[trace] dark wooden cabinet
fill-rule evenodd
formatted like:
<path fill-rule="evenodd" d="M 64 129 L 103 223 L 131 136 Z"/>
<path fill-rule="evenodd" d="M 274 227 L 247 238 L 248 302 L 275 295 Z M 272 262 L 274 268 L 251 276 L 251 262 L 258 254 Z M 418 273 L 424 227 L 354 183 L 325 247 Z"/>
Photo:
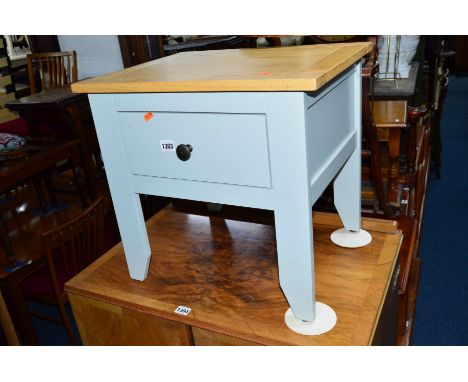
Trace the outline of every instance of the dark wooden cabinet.
<path fill-rule="evenodd" d="M 144 63 L 159 58 L 163 56 L 163 49 L 162 36 L 156 35 L 151 36 L 149 35 L 119 35 L 118 37 L 120 46 L 123 63 L 125 68 Z"/>
<path fill-rule="evenodd" d="M 28 37 L 32 53 L 40 53 L 57 52 L 61 51 L 59 41 L 57 35 L 29 35 Z"/>

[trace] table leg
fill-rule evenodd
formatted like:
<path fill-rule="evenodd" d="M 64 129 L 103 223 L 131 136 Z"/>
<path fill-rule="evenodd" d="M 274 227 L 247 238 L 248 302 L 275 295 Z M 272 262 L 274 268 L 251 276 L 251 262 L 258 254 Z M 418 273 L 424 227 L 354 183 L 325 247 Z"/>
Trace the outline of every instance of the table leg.
<path fill-rule="evenodd" d="M 311 322 L 315 320 L 315 294 L 313 240 L 309 165 L 308 160 L 305 117 L 304 108 L 304 93 L 272 93 L 265 95 L 266 103 L 272 177 L 274 192 L 274 209 L 279 275 L 280 284 L 283 291 L 294 315 L 298 319 Z"/>
<path fill-rule="evenodd" d="M 89 96 L 99 142 L 104 162 L 115 210 L 130 275 L 133 279 L 144 280 L 147 276 L 151 254 L 145 223 L 143 216 L 139 195 L 133 191 L 124 148 L 114 107 L 113 96 L 105 94 L 93 94 Z"/>
<path fill-rule="evenodd" d="M 361 227 L 361 154 L 360 145 L 358 146 L 345 164 L 335 179 L 334 184 L 334 203 L 339 215 L 346 230 L 353 231 L 359 231 Z"/>
<path fill-rule="evenodd" d="M 8 230 L 2 218 L 2 216 L 0 216 L 0 236 L 7 258 L 9 262 L 13 262 L 16 260 L 16 256 L 12 246 L 11 241 L 9 237 Z"/>
<path fill-rule="evenodd" d="M 336 244 L 345 247 L 361 247 L 370 243 L 371 237 L 369 233 L 361 229 L 361 139 L 362 122 L 361 118 L 362 108 L 361 100 L 362 94 L 361 64 L 357 64 L 353 74 L 353 95 L 352 95 L 354 122 L 356 145 L 355 149 L 342 168 L 335 179 L 334 184 L 334 203 L 345 228 L 337 231 L 332 234 L 332 241 Z"/>
<path fill-rule="evenodd" d="M 388 200 L 391 202 L 398 202 L 398 190 L 400 174 L 400 165 L 399 161 L 400 153 L 400 146 L 401 130 L 398 128 L 391 128 L 389 132 L 389 139 L 388 143 L 390 166 L 389 164 L 388 177 L 389 188 L 388 195 Z"/>
<path fill-rule="evenodd" d="M 58 205 L 58 200 L 55 192 L 54 189 L 52 178 L 52 174 L 50 172 L 46 172 L 45 174 L 44 172 L 44 181 L 51 205 L 52 208 L 57 209 Z"/>
<path fill-rule="evenodd" d="M 362 121 L 361 117 L 362 109 L 362 89 L 361 64 L 358 64 L 353 74 L 353 93 L 352 100 L 353 104 L 354 126 L 356 133 L 356 147 L 352 154 L 338 174 L 334 182 L 334 202 L 341 219 L 346 230 L 353 231 L 359 231 L 361 227 L 361 139 Z"/>
<path fill-rule="evenodd" d="M 26 120 L 28 127 L 29 133 L 31 137 L 40 137 L 42 136 L 40 127 L 40 123 L 38 119 L 35 116 L 34 111 L 31 111 L 27 110 L 25 111 L 24 112 L 24 117 Z"/>
<path fill-rule="evenodd" d="M 40 205 L 40 211 L 38 211 L 38 214 L 42 214 L 44 216 L 48 215 L 50 212 L 44 192 L 43 193 L 42 183 L 38 177 L 33 177 L 33 182 L 37 197 L 39 205 Z"/>

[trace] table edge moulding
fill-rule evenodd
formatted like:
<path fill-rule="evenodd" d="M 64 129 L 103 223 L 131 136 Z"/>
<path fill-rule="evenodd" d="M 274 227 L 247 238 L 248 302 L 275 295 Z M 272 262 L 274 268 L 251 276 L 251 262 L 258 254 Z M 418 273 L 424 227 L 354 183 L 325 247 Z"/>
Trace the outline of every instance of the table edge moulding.
<path fill-rule="evenodd" d="M 333 180 L 335 205 L 345 228 L 334 242 L 340 245 L 364 246 L 370 242 L 371 236 L 361 228 L 361 58 L 371 50 L 371 42 L 262 49 L 234 49 L 180 53 L 104 76 L 72 84 L 72 91 L 90 93 L 89 98 L 130 274 L 133 279 L 144 280 L 148 272 L 151 252 L 138 194 L 146 194 L 274 210 L 279 272 L 279 282 L 298 324 L 308 326 L 315 334 L 316 314 L 312 223 L 311 207 L 326 187 Z"/>

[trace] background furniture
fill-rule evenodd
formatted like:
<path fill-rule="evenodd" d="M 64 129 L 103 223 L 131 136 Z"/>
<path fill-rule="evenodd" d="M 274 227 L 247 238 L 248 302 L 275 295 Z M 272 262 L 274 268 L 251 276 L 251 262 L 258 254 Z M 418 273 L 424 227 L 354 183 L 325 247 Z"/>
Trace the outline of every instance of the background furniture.
<path fill-rule="evenodd" d="M 28 72 L 26 56 L 22 57 L 16 57 L 11 60 L 11 76 L 15 88 L 16 98 L 20 98 L 31 94 L 29 84 Z M 6 36 L 9 37 L 21 37 L 26 39 L 29 44 L 30 51 L 33 53 L 58 52 L 60 48 L 57 36 L 53 35 L 30 35 L 26 36 Z"/>
<path fill-rule="evenodd" d="M 346 249 L 330 244 L 329 234 L 342 224 L 336 214 L 314 213 L 316 288 L 319 299 L 334 307 L 338 318 L 336 327 L 330 332 L 317 336 L 305 336 L 297 334 L 286 327 L 284 317 L 288 304 L 279 286 L 273 214 L 258 214 L 246 209 L 231 217 L 227 211 L 211 213 L 188 209 L 167 207 L 149 220 L 147 226 L 152 251 L 156 254 L 151 263 L 148 278 L 142 282 L 129 279 L 122 244 L 117 245 L 90 266 L 65 285 L 84 345 L 371 345 L 395 344 L 398 273 L 398 253 L 401 237 L 395 222 L 363 218 L 363 227 L 372 232 L 373 240 L 369 246 L 358 249 Z M 181 315 L 174 312 L 179 305 L 193 309 L 188 315 Z"/>
<path fill-rule="evenodd" d="M 432 124 L 430 141 L 431 147 L 431 164 L 437 178 L 440 178 L 441 155 L 442 147 L 440 128 L 440 122 L 449 80 L 448 76 L 450 72 L 449 67 L 450 63 L 457 54 L 450 46 L 448 42 L 449 38 L 446 36 L 428 36 L 427 41 L 427 46 L 426 50 L 429 69 L 428 84 L 428 106 L 431 114 Z"/>
<path fill-rule="evenodd" d="M 32 94 L 49 89 L 64 87 L 78 80 L 77 56 L 75 51 L 69 52 L 58 52 L 27 54 L 28 75 L 31 93 Z"/>
<path fill-rule="evenodd" d="M 227 36 L 201 36 L 192 38 L 189 40 L 185 40 L 181 39 L 176 43 L 171 44 L 166 37 L 164 40 L 163 51 L 165 56 L 181 52 L 190 51 L 210 50 L 221 49 L 248 48 L 250 44 L 248 37 L 244 36 L 233 36 L 229 35 Z"/>
<path fill-rule="evenodd" d="M 18 258 L 15 254 L 15 247 L 10 241 L 8 226 L 5 222 L 5 229 L 1 231 L 2 239 L 10 244 L 5 248 L 4 255 L 0 256 L 0 287 L 7 303 L 18 333 L 24 343 L 30 345 L 37 344 L 37 340 L 22 292 L 19 285 L 21 281 L 31 273 L 45 264 L 44 252 L 40 248 L 40 243 L 30 242 L 29 238 L 19 245 L 27 245 L 27 254 L 25 258 Z M 4 191 L 19 184 L 24 184 L 27 180 L 55 167 L 58 162 L 68 159 L 74 170 L 75 184 L 78 188 L 81 197 L 86 198 L 81 188 L 80 171 L 80 156 L 77 142 L 73 141 L 40 152 L 6 165 L 0 166 L 0 190 Z M 4 271 L 7 266 L 16 265 L 11 261 L 13 257 L 24 262 L 32 261 L 31 265 L 20 267 L 13 271 Z M 46 224 L 51 224 L 55 222 L 54 218 L 49 218 Z M 15 231 L 20 231 L 24 228 L 20 225 Z M 9 247 L 13 254 L 8 254 Z M 87 202 L 82 198 L 82 204 Z M 36 226 L 40 219 L 36 219 Z"/>
<path fill-rule="evenodd" d="M 14 84 L 13 88 L 17 99 L 25 95 L 29 94 L 29 87 L 27 83 L 26 58 L 26 54 L 31 53 L 31 50 L 29 45 L 27 36 L 23 35 L 5 35 L 0 37 L 4 40 L 4 46 L 6 47 L 8 56 L 10 63 L 10 76 L 13 84 Z"/>
<path fill-rule="evenodd" d="M 60 320 L 31 311 L 31 314 L 63 324 L 69 337 L 71 344 L 77 345 L 78 341 L 73 332 L 65 307 L 68 302 L 67 296 L 64 291 L 64 284 L 96 259 L 103 253 L 104 241 L 104 221 L 102 197 L 100 197 L 78 216 L 67 222 L 42 234 L 42 242 L 48 266 L 37 269 L 22 281 L 21 286 L 24 296 L 30 301 L 57 306 L 60 314 Z"/>
<path fill-rule="evenodd" d="M 382 181 L 387 184 L 387 202 L 392 203 L 396 208 L 400 209 L 400 200 L 402 192 L 402 185 L 400 173 L 400 160 L 402 153 L 400 149 L 401 143 L 402 131 L 407 128 L 407 101 L 375 101 L 373 104 L 373 112 L 375 127 L 377 130 L 379 142 L 386 142 L 386 146 L 383 148 L 386 155 L 381 155 L 382 160 L 379 167 L 382 174 Z M 404 147 L 408 150 L 408 146 Z"/>
<path fill-rule="evenodd" d="M 32 136 L 42 136 L 41 124 L 48 123 L 54 124 L 54 134 L 58 136 L 58 140 L 73 138 L 78 140 L 83 163 L 84 174 L 88 181 L 89 191 L 94 198 L 93 182 L 91 181 L 101 176 L 103 171 L 99 148 L 95 132 L 88 100 L 87 96 L 72 93 L 69 86 L 51 89 L 7 103 L 7 108 L 20 112 L 28 122 L 29 129 Z"/>
<path fill-rule="evenodd" d="M 418 256 L 421 223 L 423 218 L 424 202 L 429 165 L 429 152 L 430 120 L 424 107 L 416 108 L 407 106 L 407 101 L 396 100 L 374 101 L 373 108 L 374 128 L 376 132 L 374 142 L 370 142 L 373 149 L 370 155 L 377 154 L 381 157 L 376 170 L 372 174 L 372 183 L 385 190 L 385 195 L 373 194 L 374 199 L 377 195 L 379 209 L 373 210 L 374 216 L 378 215 L 397 220 L 399 227 L 403 232 L 404 238 L 400 253 L 399 308 L 398 330 L 399 336 L 399 344 L 408 344 L 411 338 L 415 304 L 416 300 L 421 262 Z"/>
<path fill-rule="evenodd" d="M 374 92 L 375 100 L 402 100 L 407 101 L 409 106 L 418 106 L 424 103 L 425 83 L 425 56 L 426 36 L 420 36 L 416 53 L 411 64 L 408 78 L 398 79 L 390 79 L 376 78 Z"/>
<path fill-rule="evenodd" d="M 410 105 L 415 105 L 415 97 L 418 91 L 417 84 L 418 76 L 421 76 L 421 63 L 413 60 L 410 71 L 409 78 L 397 79 L 375 79 L 374 94 L 376 100 L 400 100 L 409 102 Z"/>
<path fill-rule="evenodd" d="M 155 35 L 119 35 L 118 38 L 123 64 L 125 68 L 144 63 L 159 58 L 164 57 L 164 45 L 163 36 Z"/>
<path fill-rule="evenodd" d="M 118 37 L 123 63 L 125 68 L 153 60 L 182 51 L 204 50 L 223 49 L 249 47 L 250 44 L 248 36 L 232 36 L 228 35 L 218 36 L 180 36 L 158 35 L 119 35 Z"/>
<path fill-rule="evenodd" d="M 78 189 L 83 206 L 86 202 L 80 179 L 80 166 L 81 160 L 79 154 L 77 141 L 72 141 L 61 145 L 50 147 L 40 150 L 29 151 L 27 156 L 14 161 L 6 161 L 0 162 L 0 192 L 7 192 L 16 186 L 24 184 L 29 180 L 37 177 L 55 168 L 56 164 L 68 158 L 72 167 L 75 178 L 75 185 Z M 10 244 L 5 245 L 8 259 L 13 260 L 14 258 Z M 54 194 L 49 194 L 52 204 L 56 206 L 57 202 Z M 40 193 L 39 202 L 45 204 L 45 198 Z M 8 237 L 2 236 L 2 240 L 8 241 Z M 47 210 L 46 206 L 41 205 L 42 210 Z M 40 192 L 41 188 L 37 186 L 37 190 Z"/>

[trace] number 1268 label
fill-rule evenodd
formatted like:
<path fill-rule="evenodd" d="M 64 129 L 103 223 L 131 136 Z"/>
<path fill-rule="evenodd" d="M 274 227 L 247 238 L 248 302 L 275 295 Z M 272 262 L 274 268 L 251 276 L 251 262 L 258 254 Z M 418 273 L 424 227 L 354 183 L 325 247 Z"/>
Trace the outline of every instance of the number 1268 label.
<path fill-rule="evenodd" d="M 165 152 L 175 151 L 175 145 L 173 140 L 160 140 L 160 146 L 162 151 Z"/>

